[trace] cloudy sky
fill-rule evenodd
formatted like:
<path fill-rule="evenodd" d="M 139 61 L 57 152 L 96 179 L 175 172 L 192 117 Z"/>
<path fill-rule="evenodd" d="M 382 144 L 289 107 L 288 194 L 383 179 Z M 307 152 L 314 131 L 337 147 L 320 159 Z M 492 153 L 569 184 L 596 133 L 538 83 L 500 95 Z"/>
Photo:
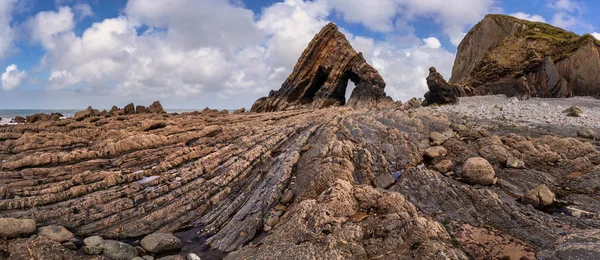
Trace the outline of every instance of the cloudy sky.
<path fill-rule="evenodd" d="M 291 71 L 300 54 L 320 28 L 331 21 L 336 23 L 354 46 L 382 75 L 387 83 L 386 92 L 396 100 L 406 100 L 414 96 L 422 96 L 426 90 L 425 78 L 428 66 L 435 66 L 448 79 L 457 47 L 465 33 L 487 13 L 511 14 L 520 18 L 547 22 L 581 34 L 600 32 L 600 4 L 593 0 L 313 0 L 31 0 L 0 0 L 0 108 L 82 108 L 90 105 L 100 108 L 108 108 L 114 104 L 122 106 L 130 102 L 148 104 L 154 100 L 160 100 L 166 108 L 227 108 L 250 107 L 254 100 L 279 87 Z"/>

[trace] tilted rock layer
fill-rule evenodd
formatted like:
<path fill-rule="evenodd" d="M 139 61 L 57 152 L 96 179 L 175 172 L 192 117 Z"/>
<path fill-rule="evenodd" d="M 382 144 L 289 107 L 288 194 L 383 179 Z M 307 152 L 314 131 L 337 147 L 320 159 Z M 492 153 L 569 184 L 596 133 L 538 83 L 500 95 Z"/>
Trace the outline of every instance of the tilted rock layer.
<path fill-rule="evenodd" d="M 355 51 L 342 33 L 338 29 L 335 24 L 329 23 L 313 39 L 300 57 L 291 74 L 277 91 L 271 91 L 268 97 L 264 97 L 256 101 L 252 107 L 251 112 L 265 112 L 280 111 L 293 108 L 322 108 L 334 105 L 346 105 L 357 108 L 366 107 L 374 107 L 378 105 L 393 103 L 391 98 L 387 97 L 384 91 L 386 85 L 382 77 L 372 66 L 367 63 L 362 54 Z M 345 96 L 346 90 L 349 80 L 355 83 L 356 87 L 347 102 Z"/>
<path fill-rule="evenodd" d="M 461 86 L 468 95 L 504 94 L 511 96 L 561 97 L 578 96 L 589 96 L 600 97 L 600 42 L 592 36 L 588 34 L 580 36 L 568 31 L 542 23 L 527 21 L 504 15 L 487 15 L 481 22 L 474 26 L 459 45 L 450 83 Z"/>
<path fill-rule="evenodd" d="M 192 227 L 194 239 L 181 239 L 183 248 L 207 248 L 221 251 L 230 259 L 375 259 L 469 259 L 468 255 L 483 259 L 534 257 L 548 258 L 599 254 L 600 220 L 593 216 L 584 218 L 543 212 L 518 201 L 528 191 L 543 183 L 557 195 L 557 199 L 585 213 L 599 211 L 600 152 L 589 142 L 538 133 L 525 138 L 500 128 L 497 133 L 422 107 L 405 111 L 389 109 L 367 111 L 338 107 L 326 109 L 234 114 L 211 111 L 178 114 L 138 114 L 79 121 L 72 119 L 0 127 L 0 218 L 33 218 L 39 226 L 62 225 L 81 239 L 96 234 L 108 239 L 136 239 L 155 232 L 173 232 Z M 41 257 L 62 256 L 67 259 L 86 256 L 39 237 L 0 240 L 0 256 L 12 259 L 31 259 L 31 254 Z M 491 164 L 498 179 L 493 186 L 468 185 L 461 176 L 462 164 L 471 157 L 482 157 Z M 444 147 L 447 152 L 425 161 L 422 154 L 433 145 Z M 505 168 L 508 158 L 518 158 L 526 164 L 526 169 Z M 452 161 L 446 174 L 433 170 L 443 159 Z M 205 250 L 193 251 L 206 260 Z"/>

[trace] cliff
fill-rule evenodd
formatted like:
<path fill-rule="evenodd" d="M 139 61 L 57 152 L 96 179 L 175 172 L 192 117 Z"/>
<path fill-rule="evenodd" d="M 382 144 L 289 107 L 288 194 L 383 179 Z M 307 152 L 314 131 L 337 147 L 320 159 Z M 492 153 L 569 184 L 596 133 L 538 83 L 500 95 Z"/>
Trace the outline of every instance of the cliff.
<path fill-rule="evenodd" d="M 379 73 L 367 63 L 362 54 L 355 51 L 342 33 L 339 32 L 335 24 L 329 23 L 316 35 L 302 54 L 290 75 L 278 91 L 271 91 L 268 97 L 259 98 L 252 107 L 252 112 L 269 112 L 297 108 L 322 108 L 334 105 L 346 105 L 357 108 L 374 106 L 383 101 L 392 102 L 391 98 L 387 97 L 384 91 L 385 82 Z M 357 85 L 348 101 L 345 97 L 346 88 L 349 80 Z"/>
<path fill-rule="evenodd" d="M 570 96 L 600 96 L 600 75 L 596 72 L 600 70 L 600 42 L 588 34 L 582 36 L 547 24 L 527 21 L 504 15 L 487 15 L 484 19 L 472 28 L 459 45 L 457 55 L 449 83 L 461 86 L 468 95 L 505 94 L 509 96 L 566 97 Z"/>

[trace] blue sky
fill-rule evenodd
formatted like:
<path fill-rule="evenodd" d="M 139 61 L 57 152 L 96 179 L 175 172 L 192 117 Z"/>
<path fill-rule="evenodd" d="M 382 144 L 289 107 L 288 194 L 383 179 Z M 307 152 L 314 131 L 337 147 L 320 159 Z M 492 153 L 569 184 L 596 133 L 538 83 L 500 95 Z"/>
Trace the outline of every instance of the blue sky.
<path fill-rule="evenodd" d="M 330 21 L 335 22 L 357 50 L 363 52 L 368 61 L 382 74 L 387 83 L 386 92 L 396 100 L 406 100 L 414 96 L 422 96 L 426 90 L 425 79 L 428 66 L 436 66 L 446 77 L 450 75 L 456 48 L 465 33 L 487 13 L 504 13 L 527 19 L 546 22 L 581 34 L 600 32 L 600 24 L 596 15 L 600 10 L 600 2 L 589 0 L 374 0 L 369 1 L 355 0 L 183 0 L 159 1 L 137 0 L 0 0 L 0 73 L 2 77 L 0 92 L 0 108 L 82 108 L 88 105 L 101 108 L 124 105 L 130 102 L 147 104 L 160 99 L 166 108 L 225 108 L 250 107 L 255 99 L 268 93 L 270 89 L 277 89 L 290 72 L 302 50 L 323 25 Z"/>

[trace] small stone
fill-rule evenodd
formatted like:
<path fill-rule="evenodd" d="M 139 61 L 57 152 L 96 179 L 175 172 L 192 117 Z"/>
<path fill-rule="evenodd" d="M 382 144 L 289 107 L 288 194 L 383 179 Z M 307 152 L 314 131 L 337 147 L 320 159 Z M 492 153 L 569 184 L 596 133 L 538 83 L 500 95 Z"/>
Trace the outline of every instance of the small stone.
<path fill-rule="evenodd" d="M 13 238 L 29 236 L 36 232 L 36 224 L 35 220 L 31 219 L 26 219 L 4 218 L 0 218 L 0 238 Z"/>
<path fill-rule="evenodd" d="M 494 177 L 494 179 L 492 183 L 492 185 L 496 185 L 498 181 L 498 178 L 496 177 Z"/>
<path fill-rule="evenodd" d="M 567 116 L 574 117 L 581 117 L 584 113 L 582 109 L 576 106 L 571 106 L 573 107 L 568 108 L 562 112 Z"/>
<path fill-rule="evenodd" d="M 45 226 L 38 229 L 38 235 L 49 239 L 58 242 L 66 242 L 70 240 L 74 237 L 73 233 L 72 233 L 65 228 L 61 226 L 55 225 L 48 225 L 50 226 Z"/>
<path fill-rule="evenodd" d="M 138 256 L 131 259 L 132 260 L 144 260 L 144 258 Z"/>
<path fill-rule="evenodd" d="M 201 260 L 201 258 L 197 255 L 194 253 L 190 253 L 186 256 L 186 260 Z"/>
<path fill-rule="evenodd" d="M 156 259 L 152 256 L 148 255 L 145 255 L 141 257 L 145 260 L 152 260 Z"/>
<path fill-rule="evenodd" d="M 279 222 L 279 217 L 275 216 L 268 218 L 266 222 L 264 223 L 267 225 L 273 227 Z"/>
<path fill-rule="evenodd" d="M 84 246 L 83 249 L 84 253 L 90 255 L 97 255 L 102 254 L 103 250 L 101 247 L 95 246 Z"/>
<path fill-rule="evenodd" d="M 181 248 L 181 243 L 180 239 L 171 234 L 165 233 L 155 233 L 147 236 L 142 239 L 140 243 L 143 248 L 149 252 L 156 253 L 162 253 L 179 249 Z"/>
<path fill-rule="evenodd" d="M 69 242 L 62 243 L 63 246 L 68 249 L 72 250 L 76 250 L 78 249 L 75 243 L 69 241 Z"/>
<path fill-rule="evenodd" d="M 286 189 L 283 194 L 280 200 L 280 203 L 286 205 L 284 204 L 288 204 L 292 199 L 294 195 L 293 191 L 289 189 Z"/>
<path fill-rule="evenodd" d="M 104 239 L 102 237 L 98 236 L 90 236 L 92 237 L 88 237 L 83 240 L 84 245 L 89 246 L 100 246 L 104 241 Z"/>
<path fill-rule="evenodd" d="M 309 145 L 311 144 L 307 144 L 303 146 L 301 150 L 303 152 L 305 152 L 309 150 L 311 146 Z"/>
<path fill-rule="evenodd" d="M 436 146 L 428 148 L 427 148 L 424 153 L 424 157 L 429 160 L 434 159 L 447 154 L 447 150 L 444 147 L 440 146 Z"/>
<path fill-rule="evenodd" d="M 441 173 L 445 173 L 449 172 L 453 165 L 452 161 L 448 160 L 442 160 L 434 166 L 435 169 Z"/>
<path fill-rule="evenodd" d="M 534 189 L 530 190 L 526 193 L 522 199 L 522 203 L 527 204 L 539 209 L 548 206 L 552 204 L 555 198 L 555 194 L 544 184 L 542 184 Z"/>
<path fill-rule="evenodd" d="M 592 139 L 593 140 L 597 139 L 597 135 L 598 136 L 594 130 L 590 128 L 584 128 L 582 129 L 577 131 L 577 135 L 580 137 L 588 139 Z"/>
<path fill-rule="evenodd" d="M 264 232 L 268 232 L 273 228 L 270 226 L 266 225 L 265 224 L 263 228 Z"/>
<path fill-rule="evenodd" d="M 285 205 L 279 204 L 277 205 L 276 205 L 274 209 L 277 211 L 286 211 L 287 209 L 287 207 Z"/>
<path fill-rule="evenodd" d="M 431 143 L 433 146 L 437 146 L 441 145 L 451 137 L 446 136 L 448 135 L 437 132 L 433 132 L 431 133 L 430 134 L 430 139 Z"/>
<path fill-rule="evenodd" d="M 507 160 L 506 165 L 506 167 L 511 168 L 519 169 L 523 169 L 525 168 L 525 164 L 523 161 L 513 157 L 509 157 Z"/>
<path fill-rule="evenodd" d="M 277 211 L 273 214 L 278 217 L 279 217 L 283 215 L 285 213 L 282 211 Z"/>
<path fill-rule="evenodd" d="M 464 164 L 462 168 L 462 176 L 466 182 L 474 185 L 477 184 L 485 186 L 492 184 L 495 176 L 495 172 L 492 166 L 486 159 L 479 157 L 474 157 L 468 159 Z"/>

